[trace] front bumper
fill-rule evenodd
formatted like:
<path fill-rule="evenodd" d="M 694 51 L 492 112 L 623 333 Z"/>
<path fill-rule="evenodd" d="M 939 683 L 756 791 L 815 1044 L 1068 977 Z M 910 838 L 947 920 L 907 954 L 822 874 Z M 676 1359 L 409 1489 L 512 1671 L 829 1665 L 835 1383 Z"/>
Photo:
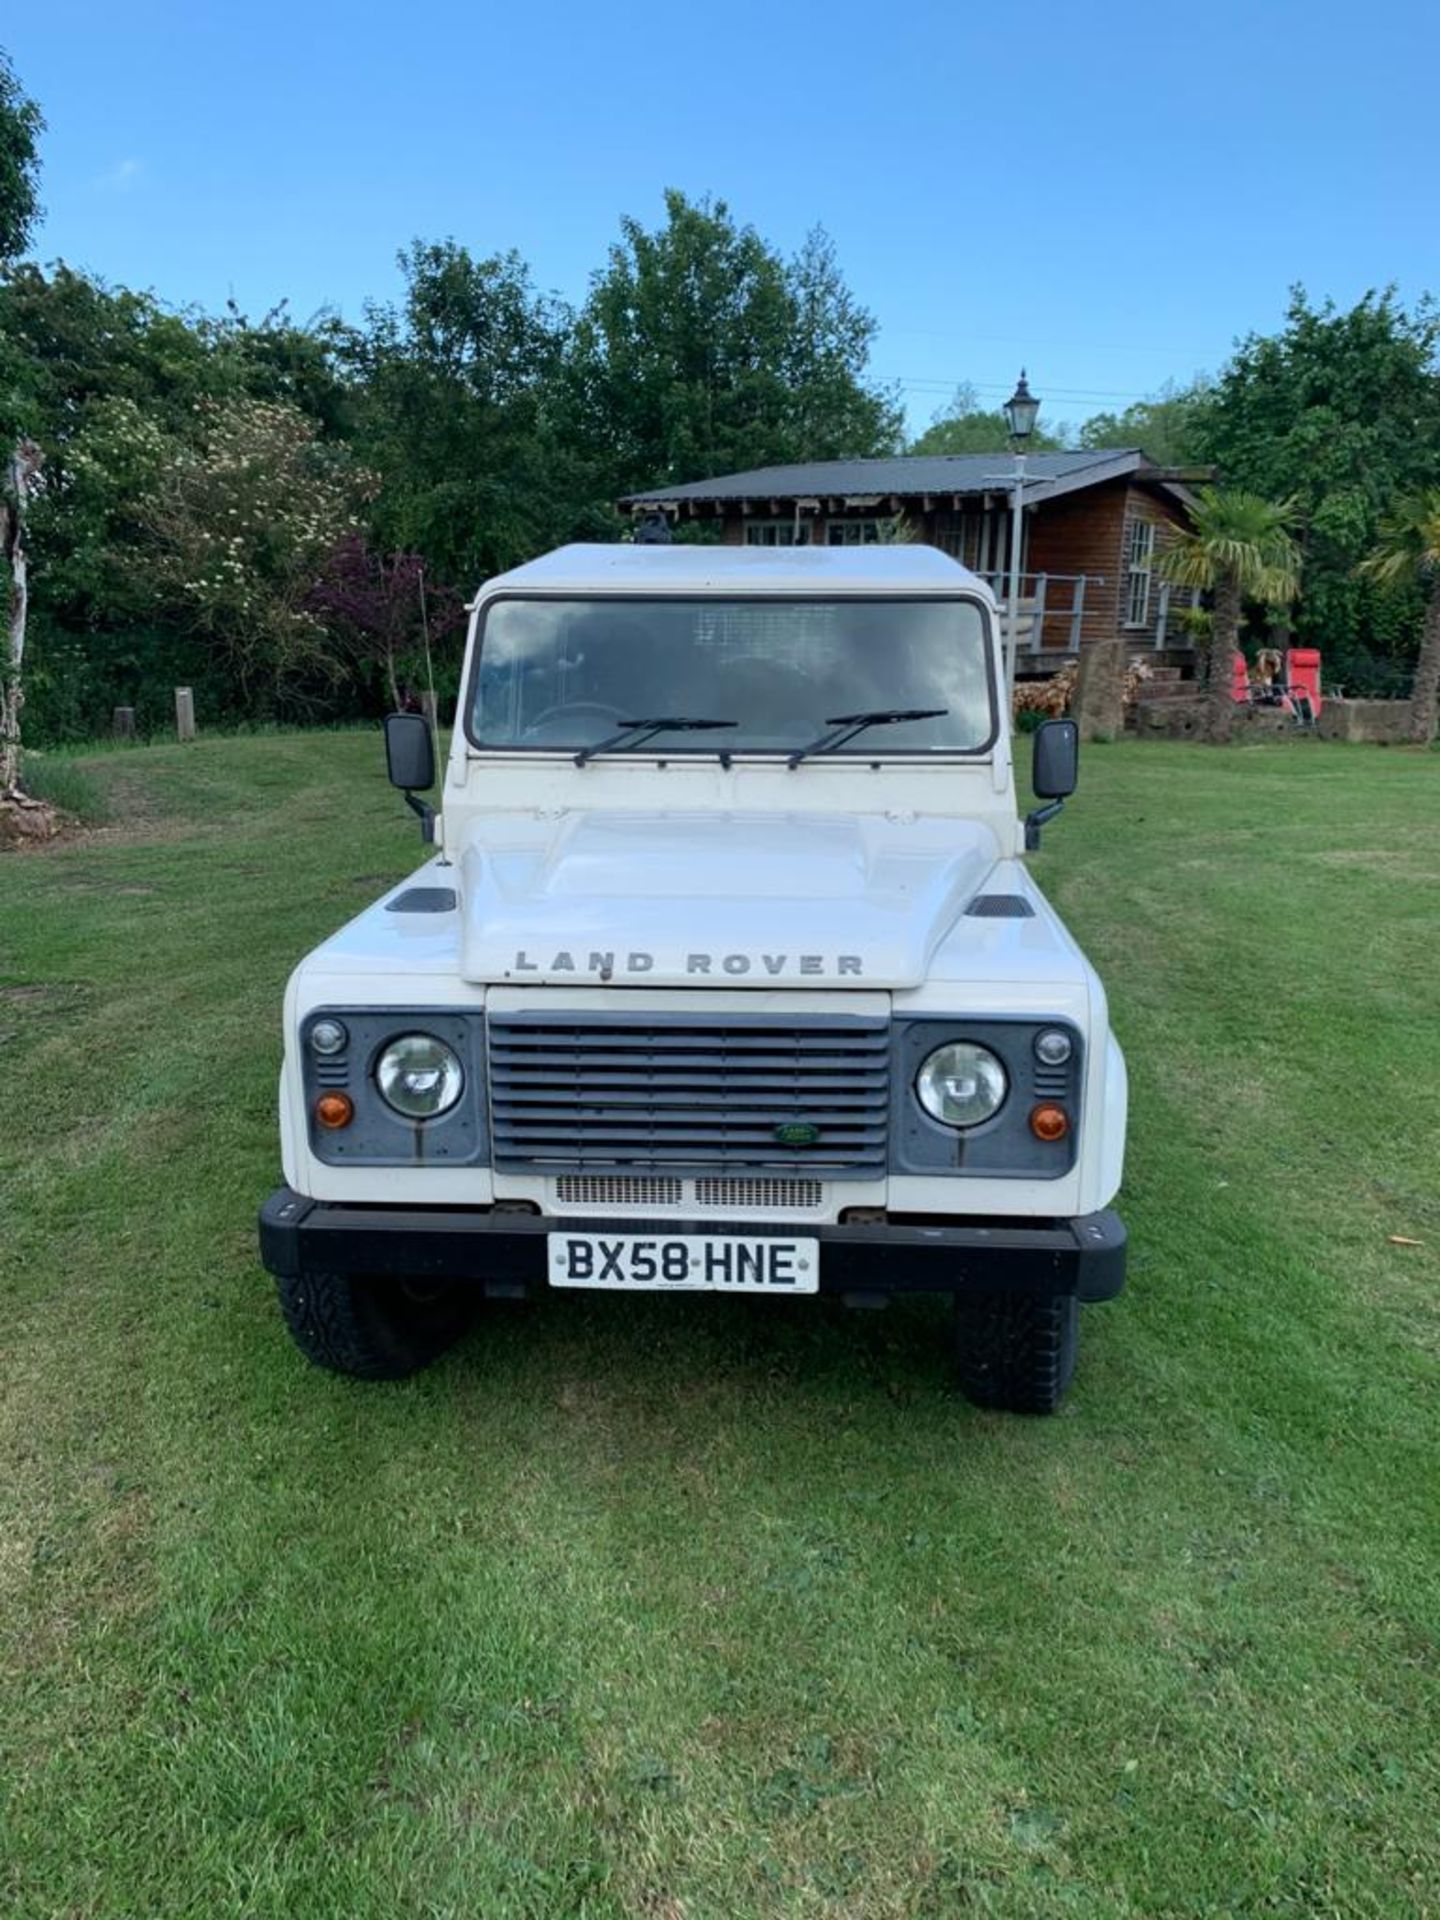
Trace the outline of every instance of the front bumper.
<path fill-rule="evenodd" d="M 1083 1302 L 1112 1298 L 1124 1285 L 1126 1231 L 1118 1216 L 1108 1210 L 1078 1218 L 1002 1224 L 900 1217 L 866 1224 L 558 1218 L 493 1208 L 359 1206 L 312 1201 L 282 1186 L 264 1203 L 259 1222 L 261 1259 L 272 1274 L 289 1278 L 324 1272 L 396 1274 L 406 1277 L 471 1281 L 488 1294 L 515 1295 L 547 1286 L 546 1235 L 553 1230 L 665 1237 L 687 1232 L 818 1239 L 821 1243 L 820 1292 L 860 1297 L 902 1291 L 954 1291 L 998 1288 L 1025 1293 L 1076 1294 Z"/>

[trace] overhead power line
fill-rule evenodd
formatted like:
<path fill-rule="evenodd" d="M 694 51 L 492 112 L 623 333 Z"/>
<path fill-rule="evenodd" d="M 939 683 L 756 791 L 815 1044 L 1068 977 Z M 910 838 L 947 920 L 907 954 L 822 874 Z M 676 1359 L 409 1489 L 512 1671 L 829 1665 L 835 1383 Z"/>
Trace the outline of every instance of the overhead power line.
<path fill-rule="evenodd" d="M 951 380 L 877 373 L 876 378 L 922 392 L 932 392 L 948 396 L 960 388 L 967 388 L 981 395 L 989 394 L 1000 395 L 1009 393 L 1009 385 L 974 381 L 961 377 Z M 1042 396 L 1042 400 L 1075 403 L 1110 400 L 1132 401 L 1146 397 L 1140 389 L 1120 390 L 1048 388 Z"/>

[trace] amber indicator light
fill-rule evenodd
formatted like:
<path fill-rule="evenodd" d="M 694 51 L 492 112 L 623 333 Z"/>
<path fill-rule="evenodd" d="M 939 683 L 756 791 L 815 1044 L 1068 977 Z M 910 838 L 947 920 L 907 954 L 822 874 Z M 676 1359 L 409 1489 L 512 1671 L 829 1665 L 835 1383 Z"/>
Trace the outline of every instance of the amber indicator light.
<path fill-rule="evenodd" d="M 354 1114 L 353 1102 L 348 1095 L 340 1092 L 327 1092 L 316 1099 L 314 1111 L 316 1120 L 321 1127 L 331 1130 L 337 1130 L 350 1125 Z"/>
<path fill-rule="evenodd" d="M 1056 1142 L 1064 1138 L 1069 1130 L 1068 1116 L 1063 1108 L 1053 1103 L 1042 1103 L 1033 1109 L 1030 1116 L 1030 1127 L 1035 1137 L 1045 1142 Z"/>

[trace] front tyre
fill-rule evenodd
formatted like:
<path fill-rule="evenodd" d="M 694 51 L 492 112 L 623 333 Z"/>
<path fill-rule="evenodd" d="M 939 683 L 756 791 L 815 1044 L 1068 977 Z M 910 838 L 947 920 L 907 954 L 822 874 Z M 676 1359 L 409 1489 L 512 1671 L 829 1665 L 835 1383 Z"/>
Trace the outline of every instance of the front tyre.
<path fill-rule="evenodd" d="M 329 1370 L 371 1380 L 401 1379 L 428 1365 L 461 1336 L 473 1316 L 474 1289 L 451 1283 L 420 1283 L 389 1276 L 322 1273 L 276 1279 L 280 1305 L 293 1341 L 310 1361 Z"/>
<path fill-rule="evenodd" d="M 1078 1348 L 1078 1298 L 1074 1295 L 1029 1295 L 1006 1292 L 968 1291 L 955 1296 L 956 1363 L 961 1391 L 976 1406 L 1022 1413 L 1050 1414 L 1057 1408 L 1074 1374 Z"/>

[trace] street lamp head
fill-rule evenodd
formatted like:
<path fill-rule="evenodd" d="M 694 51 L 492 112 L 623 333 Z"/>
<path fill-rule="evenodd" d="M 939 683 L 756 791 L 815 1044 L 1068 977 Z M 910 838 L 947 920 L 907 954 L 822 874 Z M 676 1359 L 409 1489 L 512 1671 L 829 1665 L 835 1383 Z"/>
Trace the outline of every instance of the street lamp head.
<path fill-rule="evenodd" d="M 1003 408 L 1012 441 L 1022 448 L 1033 434 L 1041 402 L 1030 393 L 1024 368 L 1022 369 L 1016 389 Z"/>

